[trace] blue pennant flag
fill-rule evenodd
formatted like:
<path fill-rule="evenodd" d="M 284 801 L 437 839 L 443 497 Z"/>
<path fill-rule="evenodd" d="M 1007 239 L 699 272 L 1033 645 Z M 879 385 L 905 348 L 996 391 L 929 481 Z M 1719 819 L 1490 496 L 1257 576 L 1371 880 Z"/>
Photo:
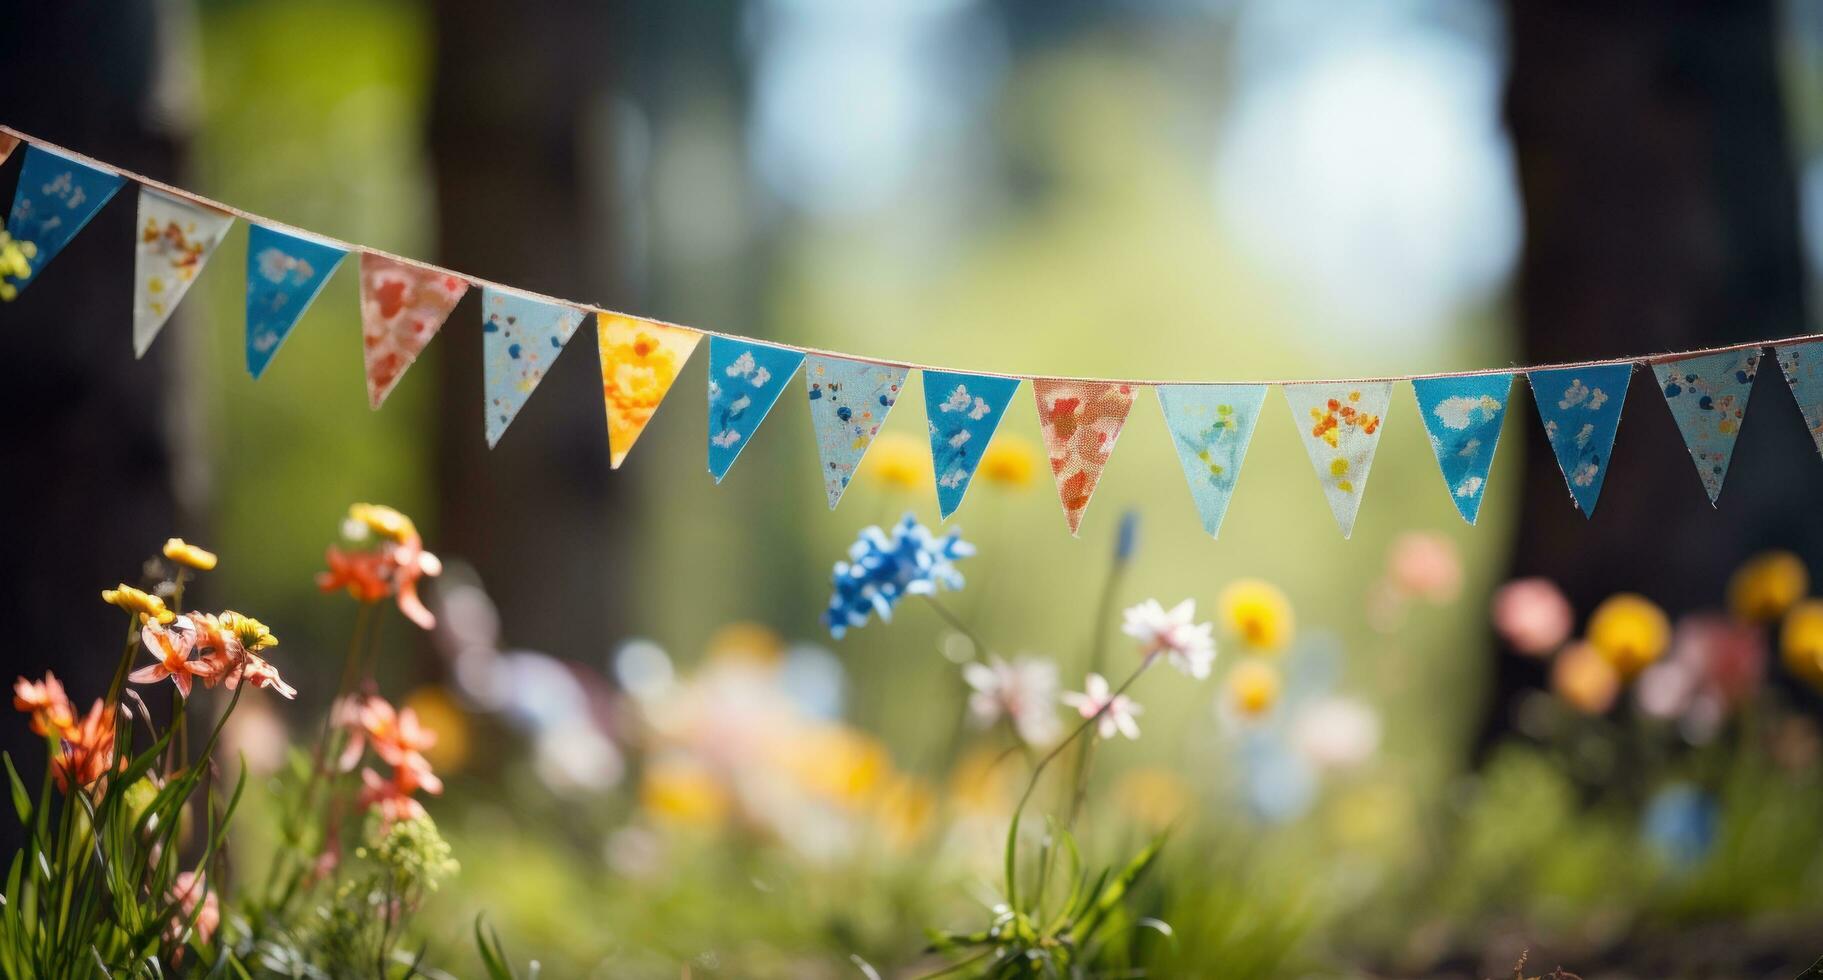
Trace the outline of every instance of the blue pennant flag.
<path fill-rule="evenodd" d="M 941 518 L 946 519 L 958 508 L 987 447 L 1020 383 L 1017 379 L 927 370 L 923 372 L 924 395 Z"/>
<path fill-rule="evenodd" d="M 1451 498 L 1463 519 L 1473 526 L 1477 519 L 1511 393 L 1513 373 L 1414 379 L 1412 385 L 1426 431 Z"/>
<path fill-rule="evenodd" d="M 490 449 L 495 446 L 581 323 L 585 314 L 576 308 L 492 287 L 483 287 L 484 431 Z"/>
<path fill-rule="evenodd" d="M 805 359 L 804 352 L 769 345 L 711 336 L 708 366 L 708 469 L 719 484 L 744 448 Z"/>
<path fill-rule="evenodd" d="M 824 484 L 831 509 L 836 507 L 859 463 L 901 393 L 908 372 L 906 368 L 825 356 L 810 356 L 805 363 L 806 384 Z"/>
<path fill-rule="evenodd" d="M 1780 368 L 1799 408 L 1816 447 L 1823 455 L 1823 341 L 1807 341 L 1777 346 L 1774 350 Z"/>
<path fill-rule="evenodd" d="M 258 379 L 311 303 L 316 298 L 346 254 L 346 250 L 321 240 L 306 238 L 259 224 L 249 225 L 248 254 L 246 340 L 246 364 L 253 378 Z"/>
<path fill-rule="evenodd" d="M 1529 379 L 1546 433 L 1574 501 L 1587 517 L 1593 513 L 1606 474 L 1633 365 L 1627 362 L 1580 367 L 1530 371 Z"/>
<path fill-rule="evenodd" d="M 12 300 L 65 247 L 125 183 L 122 177 L 36 145 L 28 145 L 7 223 L 7 234 L 18 244 L 24 266 L 0 269 L 0 299 Z"/>
<path fill-rule="evenodd" d="M 1218 533 L 1239 476 L 1267 389 L 1265 385 L 1161 385 L 1155 389 L 1205 531 L 1214 538 Z"/>
<path fill-rule="evenodd" d="M 1688 448 L 1710 502 L 1714 507 L 1725 478 L 1763 350 L 1753 348 L 1653 362 L 1653 369 L 1662 392 Z"/>

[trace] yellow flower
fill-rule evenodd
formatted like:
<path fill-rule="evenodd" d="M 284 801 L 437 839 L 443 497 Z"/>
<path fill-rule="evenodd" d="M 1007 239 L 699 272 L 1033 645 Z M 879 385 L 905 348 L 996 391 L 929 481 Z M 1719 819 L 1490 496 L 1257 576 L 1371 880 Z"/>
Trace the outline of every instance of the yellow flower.
<path fill-rule="evenodd" d="M 1662 655 L 1669 641 L 1670 625 L 1664 612 L 1648 599 L 1634 593 L 1622 593 L 1610 597 L 1598 606 L 1591 616 L 1587 629 L 1587 638 L 1590 645 L 1613 665 L 1623 679 L 1630 678 Z"/>
<path fill-rule="evenodd" d="M 901 850 L 915 845 L 927 835 L 932 825 L 936 807 L 936 794 L 927 781 L 915 775 L 894 774 L 880 792 L 876 816 L 876 823 L 881 835 L 890 847 Z"/>
<path fill-rule="evenodd" d="M 406 699 L 403 706 L 417 715 L 423 728 L 437 733 L 435 742 L 422 750 L 423 755 L 438 771 L 455 771 L 460 769 L 470 755 L 470 739 L 468 715 L 446 688 L 439 686 L 426 686 L 413 691 Z"/>
<path fill-rule="evenodd" d="M 882 433 L 873 441 L 860 466 L 869 479 L 888 489 L 912 490 L 930 486 L 934 481 L 928 445 L 914 437 L 899 433 Z"/>
<path fill-rule="evenodd" d="M 1560 653 L 1552 665 L 1551 686 L 1554 693 L 1578 712 L 1590 715 L 1604 714 L 1615 702 L 1623 678 L 1612 658 L 1588 642 L 1576 642 Z"/>
<path fill-rule="evenodd" d="M 883 785 L 892 768 L 888 750 L 878 740 L 860 731 L 837 724 L 809 728 L 779 745 L 778 763 L 805 790 L 839 804 L 852 807 L 868 802 Z"/>
<path fill-rule="evenodd" d="M 1776 620 L 1808 593 L 1808 575 L 1806 567 L 1799 557 L 1787 551 L 1773 550 L 1755 555 L 1737 569 L 1728 583 L 1727 599 L 1730 612 L 1740 619 L 1752 622 L 1771 622 Z"/>
<path fill-rule="evenodd" d="M 1192 796 L 1184 780 L 1174 772 L 1160 768 L 1138 768 L 1122 774 L 1116 784 L 1115 797 L 1130 815 L 1152 832 L 1161 832 L 1177 821 L 1191 806 Z"/>
<path fill-rule="evenodd" d="M 1260 660 L 1242 660 L 1231 669 L 1227 678 L 1227 686 L 1230 703 L 1237 712 L 1248 718 L 1256 718 L 1270 711 L 1278 701 L 1281 689 L 1280 675 L 1272 665 Z"/>
<path fill-rule="evenodd" d="M 960 811 L 975 815 L 1003 813 L 1010 810 L 1016 790 L 1013 769 L 1002 752 L 985 747 L 970 750 L 957 760 L 950 773 L 947 789 L 949 801 Z"/>
<path fill-rule="evenodd" d="M 199 571 L 210 571 L 216 567 L 218 559 L 214 553 L 187 543 L 180 538 L 173 537 L 167 540 L 163 547 L 163 555 L 169 560 Z"/>
<path fill-rule="evenodd" d="M 175 614 L 167 609 L 162 599 L 122 583 L 117 589 L 104 590 L 101 594 L 103 601 L 129 612 L 160 624 L 170 624 L 175 618 Z"/>
<path fill-rule="evenodd" d="M 1290 642 L 1294 632 L 1294 616 L 1291 604 L 1283 592 L 1269 583 L 1255 579 L 1243 579 L 1228 586 L 1218 597 L 1218 607 L 1225 630 L 1238 638 L 1254 652 L 1277 653 Z"/>
<path fill-rule="evenodd" d="M 720 661 L 746 661 L 766 665 L 775 665 L 782 662 L 785 645 L 783 640 L 774 630 L 760 623 L 741 621 L 728 624 L 716 630 L 708 640 L 707 651 L 708 659 Z"/>
<path fill-rule="evenodd" d="M 278 640 L 263 623 L 256 619 L 231 611 L 225 611 L 218 616 L 222 628 L 234 634 L 244 649 L 250 652 L 256 652 L 278 645 Z"/>
<path fill-rule="evenodd" d="M 1783 662 L 1792 674 L 1819 689 L 1823 689 L 1823 600 L 1807 599 L 1798 603 L 1786 614 L 1781 632 L 1781 651 Z"/>
<path fill-rule="evenodd" d="M 713 827 L 725 822 L 730 806 L 728 794 L 707 768 L 689 756 L 659 759 L 646 769 L 640 787 L 640 803 L 649 814 L 662 823 L 680 826 Z"/>
<path fill-rule="evenodd" d="M 403 543 L 418 536 L 415 526 L 407 516 L 392 507 L 365 503 L 356 503 L 350 507 L 349 514 L 350 519 L 363 525 L 372 532 L 395 542 Z"/>
<path fill-rule="evenodd" d="M 981 458 L 977 472 L 988 483 L 1022 490 L 1032 485 L 1040 462 L 1040 455 L 1036 446 L 1025 438 L 1008 433 L 993 439 Z"/>

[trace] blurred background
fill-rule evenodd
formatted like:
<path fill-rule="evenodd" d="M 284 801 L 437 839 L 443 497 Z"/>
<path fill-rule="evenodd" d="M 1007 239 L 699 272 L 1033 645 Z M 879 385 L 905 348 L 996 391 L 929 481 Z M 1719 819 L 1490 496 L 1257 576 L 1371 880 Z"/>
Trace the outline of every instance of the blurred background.
<path fill-rule="evenodd" d="M 1202 379 L 1363 376 L 1631 355 L 1811 332 L 1807 296 L 1823 272 L 1823 11 L 1805 0 L 1623 5 L 1443 0 L 803 0 L 472 3 L 459 0 L 149 0 L 8 11 L 0 122 L 279 220 L 577 301 L 735 333 L 968 369 Z M 122 194 L 0 320 L 13 354 L 0 465 L 17 548 L 0 601 L 16 631 L 9 668 L 56 668 L 76 690 L 105 686 L 114 636 L 91 607 L 171 533 L 215 547 L 224 563 L 201 602 L 254 611 L 283 638 L 283 669 L 304 694 L 291 728 L 322 709 L 355 613 L 312 582 L 350 501 L 385 501 L 411 514 L 450 568 L 437 593 L 446 628 L 430 639 L 390 622 L 384 677 L 440 729 L 449 794 L 431 806 L 464 862 L 438 942 L 459 974 L 473 912 L 485 908 L 511 947 L 563 976 L 844 976 L 918 966 L 922 924 L 946 926 L 984 893 L 969 857 L 929 862 L 922 824 L 902 848 L 838 847 L 802 815 L 760 819 L 738 793 L 654 751 L 658 690 L 734 727 L 684 739 L 732 739 L 765 698 L 841 726 L 787 752 L 842 788 L 899 776 L 950 787 L 967 758 L 932 772 L 962 694 L 944 621 L 916 606 L 834 643 L 821 623 L 831 568 L 863 525 L 936 515 L 926 456 L 859 481 L 834 513 L 825 508 L 808 416 L 790 390 L 721 487 L 703 473 L 703 370 L 693 361 L 622 470 L 610 472 L 593 338 L 561 358 L 495 451 L 482 442 L 478 297 L 466 301 L 379 413 L 365 404 L 354 266 L 334 278 L 258 385 L 242 369 L 244 226 L 237 226 L 145 361 L 130 356 L 132 206 Z M 1586 521 L 1571 504 L 1528 397 L 1515 399 L 1478 527 L 1463 526 L 1442 486 L 1408 388 L 1399 386 L 1353 540 L 1338 536 L 1281 396 L 1270 394 L 1220 540 L 1203 535 L 1154 399 L 1142 397 L 1075 540 L 1042 469 L 981 481 L 951 523 L 980 548 L 954 603 L 995 651 L 1052 655 L 1076 687 L 1121 513 L 1138 513 L 1141 543 L 1116 599 L 1200 600 L 1245 577 L 1277 583 L 1298 611 L 1288 688 L 1347 692 L 1375 710 L 1376 759 L 1335 786 L 1313 784 L 1221 718 L 1219 687 L 1144 690 L 1146 738 L 1110 749 L 1099 784 L 1110 842 L 1165 810 L 1191 812 L 1147 900 L 1178 931 L 1152 975 L 1505 975 L 1522 949 L 1593 976 L 1792 976 L 1823 908 L 1813 693 L 1774 667 L 1765 686 L 1787 759 L 1749 718 L 1707 738 L 1643 729 L 1625 706 L 1595 722 L 1539 703 L 1552 663 L 1505 649 L 1488 617 L 1494 587 L 1520 575 L 1555 580 L 1580 620 L 1611 593 L 1640 592 L 1677 617 L 1720 607 L 1735 569 L 1770 547 L 1823 561 L 1818 454 L 1779 374 L 1764 364 L 1720 507 L 1711 510 L 1649 375 L 1636 375 L 1599 510 Z M 918 381 L 873 452 L 924 450 Z M 1038 422 L 1022 390 L 998 439 L 1035 448 Z M 1414 546 L 1446 571 L 1399 591 Z M 725 676 L 742 658 L 770 666 L 759 691 Z"/>

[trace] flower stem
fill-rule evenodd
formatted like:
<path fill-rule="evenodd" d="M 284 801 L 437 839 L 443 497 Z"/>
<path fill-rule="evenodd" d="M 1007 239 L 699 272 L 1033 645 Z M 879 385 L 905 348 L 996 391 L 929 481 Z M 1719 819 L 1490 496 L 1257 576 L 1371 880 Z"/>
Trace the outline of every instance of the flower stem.
<path fill-rule="evenodd" d="M 988 648 L 984 641 L 955 613 L 933 596 L 925 594 L 924 598 L 929 606 L 952 628 L 969 640 L 974 648 L 975 660 L 987 653 Z"/>

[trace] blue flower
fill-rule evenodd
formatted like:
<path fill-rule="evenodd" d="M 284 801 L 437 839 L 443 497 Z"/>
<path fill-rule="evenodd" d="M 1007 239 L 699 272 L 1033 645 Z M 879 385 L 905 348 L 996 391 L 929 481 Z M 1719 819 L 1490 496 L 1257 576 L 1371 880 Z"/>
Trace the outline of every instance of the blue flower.
<path fill-rule="evenodd" d="M 1673 871 L 1689 871 L 1702 862 L 1713 846 L 1719 821 L 1719 809 L 1714 797 L 1690 783 L 1677 782 L 1663 786 L 1648 802 L 1641 819 L 1641 833 L 1649 847 L 1660 856 Z"/>
<path fill-rule="evenodd" d="M 974 555 L 975 547 L 961 539 L 959 529 L 937 538 L 909 512 L 888 534 L 877 526 L 866 527 L 848 551 L 848 561 L 838 561 L 834 567 L 832 596 L 824 620 L 834 638 L 842 638 L 848 629 L 863 626 L 875 612 L 884 621 L 890 621 L 892 609 L 905 595 L 934 595 L 939 589 L 960 590 L 965 581 L 953 562 Z"/>

